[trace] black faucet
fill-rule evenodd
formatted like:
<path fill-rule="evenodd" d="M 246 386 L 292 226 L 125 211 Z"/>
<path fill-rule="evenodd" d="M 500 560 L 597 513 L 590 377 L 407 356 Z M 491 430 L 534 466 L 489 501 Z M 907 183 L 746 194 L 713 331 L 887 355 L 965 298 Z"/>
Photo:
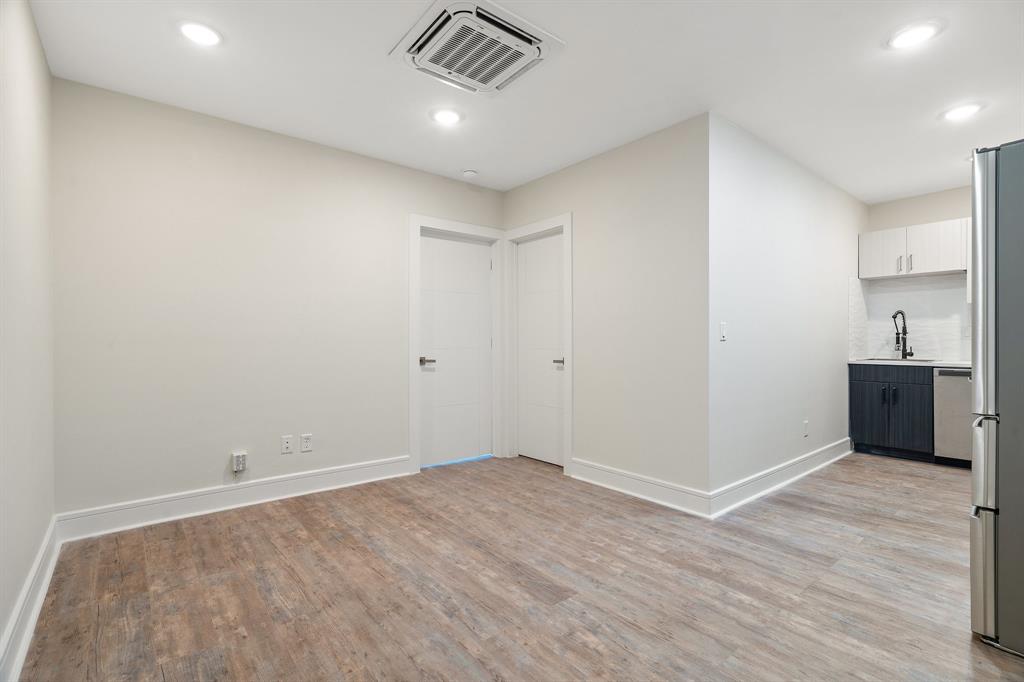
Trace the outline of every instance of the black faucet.
<path fill-rule="evenodd" d="M 912 347 L 907 347 L 907 335 L 906 316 L 903 310 L 897 310 L 892 316 L 893 321 L 896 328 L 896 343 L 895 350 L 901 351 L 901 358 L 905 360 L 914 355 Z M 896 321 L 897 316 L 902 317 L 902 331 Z"/>

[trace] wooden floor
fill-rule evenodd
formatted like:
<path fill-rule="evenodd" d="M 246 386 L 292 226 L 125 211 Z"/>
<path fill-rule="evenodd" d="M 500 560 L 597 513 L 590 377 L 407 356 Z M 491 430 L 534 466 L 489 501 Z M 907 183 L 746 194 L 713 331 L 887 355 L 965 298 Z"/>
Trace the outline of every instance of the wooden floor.
<path fill-rule="evenodd" d="M 703 520 L 564 477 L 560 469 L 522 458 L 449 466 L 407 477 L 204 516 L 72 543 L 63 548 L 23 672 L 24 680 L 195 680 L 434 679 L 629 680 L 1024 679 L 1024 661 L 974 642 L 970 636 L 968 582 L 968 471 L 864 455 L 854 455 L 718 520 Z"/>

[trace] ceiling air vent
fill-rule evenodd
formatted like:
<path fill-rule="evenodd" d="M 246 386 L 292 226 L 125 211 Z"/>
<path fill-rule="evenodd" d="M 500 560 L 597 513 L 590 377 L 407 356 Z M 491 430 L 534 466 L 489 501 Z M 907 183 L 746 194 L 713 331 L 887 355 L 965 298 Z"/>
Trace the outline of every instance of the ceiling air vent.
<path fill-rule="evenodd" d="M 437 0 L 416 24 L 391 51 L 390 55 L 401 59 L 414 68 L 446 83 L 468 91 L 489 94 L 500 92 L 520 76 L 550 58 L 565 46 L 559 39 L 493 3 L 482 0 L 471 2 Z"/>

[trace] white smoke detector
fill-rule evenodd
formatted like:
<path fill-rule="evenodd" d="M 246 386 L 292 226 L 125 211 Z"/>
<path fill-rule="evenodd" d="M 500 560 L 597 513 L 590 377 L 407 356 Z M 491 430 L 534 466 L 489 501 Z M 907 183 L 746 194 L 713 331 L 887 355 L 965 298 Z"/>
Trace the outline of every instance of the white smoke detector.
<path fill-rule="evenodd" d="M 488 0 L 467 1 L 437 0 L 389 53 L 392 57 L 400 59 L 410 66 L 447 84 L 472 92 L 495 94 L 509 86 L 513 81 L 550 58 L 565 47 L 563 41 Z"/>

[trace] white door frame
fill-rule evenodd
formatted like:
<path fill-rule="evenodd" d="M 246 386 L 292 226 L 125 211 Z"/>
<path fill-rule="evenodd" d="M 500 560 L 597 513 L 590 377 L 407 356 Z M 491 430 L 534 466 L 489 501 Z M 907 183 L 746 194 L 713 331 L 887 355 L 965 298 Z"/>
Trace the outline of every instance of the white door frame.
<path fill-rule="evenodd" d="M 418 473 L 421 466 L 420 427 L 421 370 L 419 365 L 421 301 L 421 240 L 423 236 L 476 242 L 490 245 L 492 266 L 491 280 L 492 346 L 492 448 L 496 457 L 506 454 L 498 445 L 503 442 L 504 406 L 498 398 L 504 395 L 503 341 L 505 332 L 503 303 L 505 232 L 492 228 L 415 214 L 411 214 L 409 224 L 409 404 L 410 473 Z"/>
<path fill-rule="evenodd" d="M 562 236 L 563 275 L 562 292 L 562 340 L 565 358 L 564 375 L 565 389 L 563 393 L 563 441 L 562 445 L 563 471 L 566 475 L 571 475 L 573 456 L 573 370 L 573 331 L 572 316 L 573 306 L 572 283 L 572 213 L 567 213 L 507 231 L 503 235 L 508 245 L 504 267 L 507 317 L 508 321 L 507 328 L 505 366 L 506 378 L 501 384 L 507 388 L 504 402 L 508 405 L 503 432 L 506 438 L 503 450 L 511 454 L 518 454 L 518 328 L 517 245 L 523 242 L 558 234 Z"/>

